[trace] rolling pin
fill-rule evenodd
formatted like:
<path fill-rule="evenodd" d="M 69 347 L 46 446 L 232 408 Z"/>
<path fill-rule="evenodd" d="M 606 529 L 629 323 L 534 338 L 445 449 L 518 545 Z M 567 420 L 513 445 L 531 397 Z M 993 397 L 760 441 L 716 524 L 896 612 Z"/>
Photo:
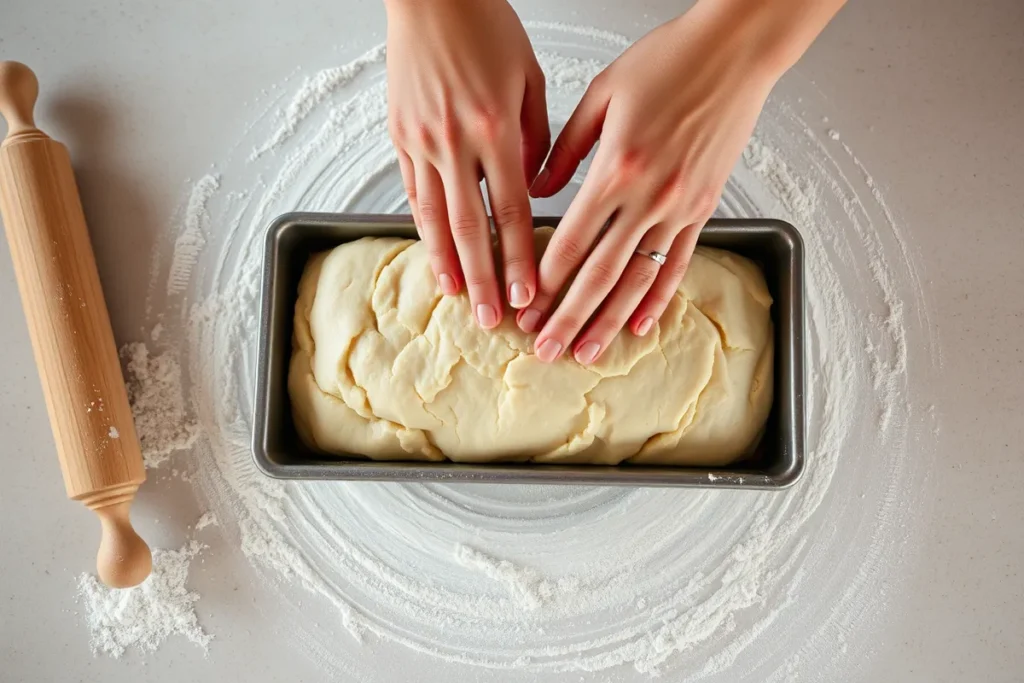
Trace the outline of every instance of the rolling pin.
<path fill-rule="evenodd" d="M 33 113 L 39 84 L 32 70 L 17 62 L 1 62 L 0 67 L 0 113 L 8 124 L 7 136 L 0 145 L 0 207 L 68 496 L 85 504 L 99 516 L 103 532 L 96 563 L 99 578 L 112 588 L 138 585 L 150 574 L 152 563 L 150 550 L 130 525 L 129 510 L 138 488 L 145 479 L 145 470 L 102 289 L 67 149 L 35 127 Z"/>

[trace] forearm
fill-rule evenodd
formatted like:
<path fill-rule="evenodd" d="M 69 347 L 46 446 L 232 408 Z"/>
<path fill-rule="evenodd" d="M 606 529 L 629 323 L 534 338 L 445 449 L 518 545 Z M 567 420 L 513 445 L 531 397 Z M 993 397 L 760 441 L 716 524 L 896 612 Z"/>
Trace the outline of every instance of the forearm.
<path fill-rule="evenodd" d="M 691 12 L 697 12 L 721 29 L 739 32 L 763 66 L 770 70 L 778 77 L 796 63 L 847 0 L 699 0 Z"/>

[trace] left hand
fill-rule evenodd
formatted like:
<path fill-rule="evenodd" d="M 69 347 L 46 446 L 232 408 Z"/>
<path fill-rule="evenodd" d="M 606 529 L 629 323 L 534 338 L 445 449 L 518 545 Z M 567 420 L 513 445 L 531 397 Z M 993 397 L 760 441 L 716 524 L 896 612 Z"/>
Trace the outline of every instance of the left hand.
<path fill-rule="evenodd" d="M 750 22 L 765 21 L 763 14 L 734 16 L 728 3 L 699 2 L 689 13 L 658 28 L 633 45 L 593 81 L 555 143 L 548 162 L 531 189 L 533 196 L 547 197 L 562 189 L 600 137 L 598 152 L 580 190 L 567 211 L 540 262 L 538 292 L 530 307 L 518 312 L 517 321 L 525 332 L 535 331 L 574 272 L 580 268 L 564 298 L 541 329 L 535 343 L 537 358 L 550 363 L 571 347 L 578 363 L 592 364 L 627 323 L 635 335 L 645 335 L 663 313 L 682 280 L 701 229 L 716 208 L 726 180 L 749 139 L 766 98 L 783 69 L 767 56 Z M 667 254 L 664 266 L 636 251 Z"/>

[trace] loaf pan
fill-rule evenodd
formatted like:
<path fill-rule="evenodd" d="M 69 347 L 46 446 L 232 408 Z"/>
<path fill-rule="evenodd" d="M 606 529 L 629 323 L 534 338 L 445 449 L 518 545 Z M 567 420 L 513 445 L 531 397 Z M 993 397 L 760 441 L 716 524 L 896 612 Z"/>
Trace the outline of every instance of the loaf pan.
<path fill-rule="evenodd" d="M 803 244 L 798 232 L 789 223 L 767 219 L 712 219 L 700 234 L 700 244 L 726 249 L 751 258 L 762 266 L 774 302 L 771 309 L 775 332 L 774 401 L 762 439 L 752 456 L 731 466 L 716 468 L 624 465 L 614 466 L 570 465 L 522 463 L 462 464 L 447 462 L 379 462 L 362 459 L 324 456 L 305 446 L 295 430 L 287 385 L 287 375 L 291 353 L 294 306 L 301 274 L 309 255 L 366 236 L 418 237 L 410 216 L 290 213 L 277 218 L 269 227 L 265 242 L 252 448 L 257 467 L 273 478 L 308 480 L 450 481 L 489 483 L 528 483 L 772 489 L 790 487 L 800 476 L 804 463 L 804 357 Z M 536 217 L 535 226 L 558 225 L 558 217 Z"/>

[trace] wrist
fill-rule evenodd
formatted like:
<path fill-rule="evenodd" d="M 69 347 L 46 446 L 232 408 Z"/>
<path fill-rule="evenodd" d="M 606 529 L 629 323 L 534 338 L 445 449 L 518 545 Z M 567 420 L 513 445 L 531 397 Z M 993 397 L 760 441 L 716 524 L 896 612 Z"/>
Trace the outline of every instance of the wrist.
<path fill-rule="evenodd" d="M 698 12 L 703 20 L 711 24 L 715 33 L 725 39 L 732 39 L 747 55 L 750 68 L 776 80 L 796 63 L 846 0 L 699 0 L 690 12 Z"/>
<path fill-rule="evenodd" d="M 479 5 L 491 2 L 503 2 L 506 0 L 383 0 L 385 8 L 388 13 L 395 11 L 413 11 L 430 12 L 445 8 L 457 8 L 475 5 Z"/>
<path fill-rule="evenodd" d="M 455 0 L 382 0 L 386 11 L 389 15 L 394 12 L 402 12 L 416 10 L 429 10 L 432 5 L 451 4 Z"/>

